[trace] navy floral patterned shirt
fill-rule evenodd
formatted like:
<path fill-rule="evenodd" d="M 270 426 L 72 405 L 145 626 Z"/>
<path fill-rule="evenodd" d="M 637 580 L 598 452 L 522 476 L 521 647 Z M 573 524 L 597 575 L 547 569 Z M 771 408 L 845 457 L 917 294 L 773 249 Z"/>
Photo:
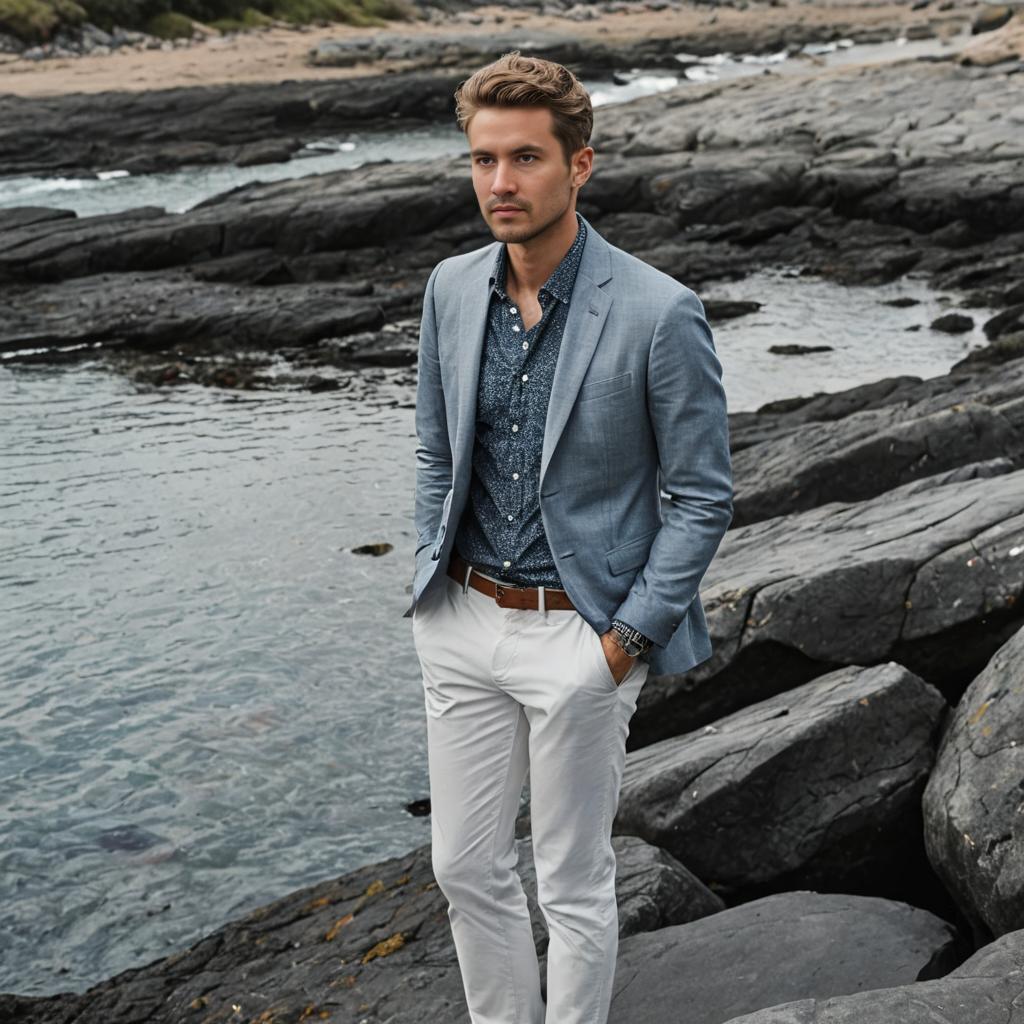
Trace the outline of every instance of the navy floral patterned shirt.
<path fill-rule="evenodd" d="M 562 587 L 545 534 L 539 505 L 539 478 L 545 422 L 554 372 L 586 236 L 586 227 L 577 213 L 578 230 L 574 242 L 538 292 L 542 318 L 527 331 L 519 307 L 506 293 L 507 245 L 500 245 L 490 277 L 491 295 L 478 385 L 476 429 L 472 460 L 473 471 L 467 505 L 456 534 L 455 546 L 460 556 L 489 575 L 528 586 Z"/>

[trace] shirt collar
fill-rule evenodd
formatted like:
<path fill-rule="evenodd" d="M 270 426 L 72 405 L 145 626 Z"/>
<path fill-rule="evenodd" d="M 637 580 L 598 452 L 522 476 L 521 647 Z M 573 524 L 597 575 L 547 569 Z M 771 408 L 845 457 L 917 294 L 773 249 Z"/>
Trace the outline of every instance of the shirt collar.
<path fill-rule="evenodd" d="M 581 259 L 586 237 L 586 228 L 579 214 L 576 213 L 578 229 L 573 243 L 561 261 L 551 274 L 541 289 L 562 302 L 568 304 L 570 298 Z M 488 285 L 504 300 L 508 298 L 505 289 L 507 259 L 507 243 L 502 243 L 499 247 L 493 263 Z"/>

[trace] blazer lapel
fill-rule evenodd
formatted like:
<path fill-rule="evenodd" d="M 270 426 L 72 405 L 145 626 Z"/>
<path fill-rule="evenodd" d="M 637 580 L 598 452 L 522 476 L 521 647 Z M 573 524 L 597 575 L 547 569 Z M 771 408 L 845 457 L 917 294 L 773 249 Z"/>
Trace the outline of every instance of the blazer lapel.
<path fill-rule="evenodd" d="M 600 287 L 612 278 L 610 254 L 608 244 L 584 218 L 587 229 L 587 236 L 570 302 L 569 311 L 555 367 L 545 424 L 540 473 L 541 485 L 551 457 L 567 421 L 604 326 L 612 301 L 611 295 Z"/>
<path fill-rule="evenodd" d="M 456 405 L 457 433 L 453 455 L 453 471 L 457 474 L 459 467 L 470 467 L 475 430 L 478 385 L 483 345 L 487 327 L 487 318 L 490 296 L 488 281 L 498 242 L 488 248 L 487 257 L 473 274 L 468 275 L 461 290 L 458 320 L 458 337 L 454 355 L 454 367 L 457 376 Z"/>

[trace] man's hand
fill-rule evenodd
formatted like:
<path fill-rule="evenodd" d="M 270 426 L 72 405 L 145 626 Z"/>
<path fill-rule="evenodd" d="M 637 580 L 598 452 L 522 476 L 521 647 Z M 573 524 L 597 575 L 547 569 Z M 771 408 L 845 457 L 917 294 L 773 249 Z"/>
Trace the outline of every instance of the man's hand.
<path fill-rule="evenodd" d="M 615 629 L 610 629 L 600 637 L 607 662 L 617 685 L 621 683 L 635 659 L 624 651 L 614 639 Z"/>

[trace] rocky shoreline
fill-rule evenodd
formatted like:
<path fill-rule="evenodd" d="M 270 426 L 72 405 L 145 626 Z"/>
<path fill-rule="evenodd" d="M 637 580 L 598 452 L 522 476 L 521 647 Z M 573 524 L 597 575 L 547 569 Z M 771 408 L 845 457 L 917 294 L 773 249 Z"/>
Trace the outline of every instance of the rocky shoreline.
<path fill-rule="evenodd" d="M 827 68 L 684 87 L 601 112 L 594 141 L 600 161 L 579 208 L 606 237 L 702 292 L 712 325 L 750 310 L 716 297 L 713 284 L 781 264 L 843 283 L 882 284 L 911 272 L 968 296 L 947 329 L 984 306 L 989 344 L 937 378 L 898 377 L 731 414 L 737 515 L 701 588 L 716 653 L 687 675 L 650 678 L 631 726 L 626 774 L 615 824 L 621 940 L 611 1022 L 665 1024 L 686 1007 L 688 1024 L 925 1024 L 1004 1024 L 1024 991 L 1024 835 L 1018 815 L 1024 765 L 1024 190 L 1020 59 L 975 62 L 953 52 L 944 58 Z M 487 243 L 459 160 L 385 164 L 236 189 L 177 216 L 152 207 L 92 218 L 43 209 L 0 210 L 0 350 L 20 364 L 100 358 L 148 388 L 198 380 L 215 386 L 339 388 L 371 366 L 413 374 L 421 287 L 437 259 Z M 40 998 L 0 994 L 0 1019 L 23 1024 L 333 1020 L 406 1024 L 465 1020 L 464 1000 L 446 914 L 426 846 L 285 896 L 178 952 L 79 992 Z M 419 69 L 348 82 L 291 83 L 273 106 L 270 85 L 241 101 L 246 127 L 227 140 L 201 137 L 215 122 L 181 98 L 176 126 L 193 126 L 178 147 L 209 141 L 222 160 L 300 119 L 444 118 L 454 71 Z M 527 813 L 519 822 L 520 859 L 542 965 L 547 935 L 536 903 Z M 59 151 L 29 155 L 7 140 L 0 157 L 55 168 Z M 136 142 L 130 118 L 123 136 L 97 137 L 102 161 Z M 288 356 L 293 375 L 266 374 L 267 359 Z M 71 96 L 48 108 L 50 118 L 88 105 Z M 997 31 L 1015 39 L 1020 15 Z"/>

